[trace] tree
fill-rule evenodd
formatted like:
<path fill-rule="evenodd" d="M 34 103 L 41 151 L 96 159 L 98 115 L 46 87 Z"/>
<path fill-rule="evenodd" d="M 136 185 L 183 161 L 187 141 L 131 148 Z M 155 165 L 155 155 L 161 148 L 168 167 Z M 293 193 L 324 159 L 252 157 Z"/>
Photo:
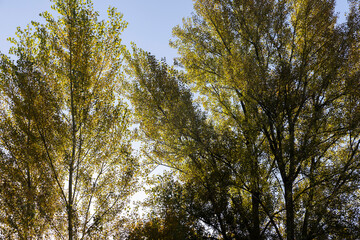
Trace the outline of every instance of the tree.
<path fill-rule="evenodd" d="M 153 163 L 169 166 L 179 171 L 179 177 L 184 186 L 184 195 L 186 210 L 199 221 L 211 229 L 215 238 L 220 235 L 224 240 L 233 238 L 242 239 L 254 230 L 248 217 L 251 200 L 251 195 L 249 189 L 249 184 L 250 179 L 245 165 L 239 165 L 244 158 L 245 149 L 241 139 L 237 139 L 230 130 L 224 127 L 219 132 L 211 122 L 207 122 L 205 116 L 198 107 L 192 103 L 190 90 L 180 81 L 184 81 L 183 75 L 170 68 L 164 63 L 158 63 L 153 56 L 143 51 L 134 49 L 134 57 L 130 61 L 135 77 L 130 96 L 135 112 L 135 117 L 140 121 L 141 137 L 144 142 L 144 151 Z M 242 193 L 233 186 L 241 183 L 240 188 L 246 192 Z"/>
<path fill-rule="evenodd" d="M 153 161 L 168 165 L 179 171 L 180 179 L 196 190 L 187 196 L 197 200 L 199 209 L 196 213 L 209 226 L 224 239 L 236 238 L 267 239 L 324 239 L 340 237 L 353 238 L 359 230 L 358 212 L 359 176 L 359 92 L 352 86 L 359 86 L 358 56 L 359 26 L 359 4 L 353 0 L 346 24 L 337 24 L 334 12 L 334 1 L 283 1 L 197 0 L 195 4 L 196 14 L 174 29 L 174 35 L 178 38 L 171 43 L 179 52 L 178 64 L 186 69 L 186 73 L 180 74 L 163 64 L 159 63 L 149 54 L 136 52 L 130 61 L 134 78 L 132 102 L 139 119 L 143 140 L 149 144 L 145 152 Z M 190 93 L 196 94 L 202 107 L 195 107 Z M 342 202 L 347 198 L 355 200 L 348 204 Z"/>
<path fill-rule="evenodd" d="M 25 30 L 18 29 L 18 39 L 11 39 L 15 46 L 10 50 L 19 60 L 16 64 L 2 55 L 1 88 L 3 105 L 1 130 L 3 134 L 1 141 L 1 161 L 8 164 L 0 169 L 10 176 L 9 181 L 13 186 L 22 186 L 25 181 L 32 181 L 34 186 L 13 189 L 17 197 L 26 196 L 29 189 L 39 187 L 30 199 L 24 198 L 27 204 L 34 205 L 38 201 L 40 205 L 53 224 L 47 233 L 62 238 L 66 236 L 70 239 L 103 238 L 111 234 L 111 224 L 118 219 L 134 186 L 137 170 L 137 161 L 131 154 L 129 127 L 129 111 L 121 99 L 120 82 L 121 78 L 120 69 L 124 47 L 121 43 L 120 35 L 126 24 L 113 7 L 108 9 L 109 21 L 97 21 L 98 13 L 93 10 L 91 1 L 65 0 L 56 0 L 53 7 L 60 17 L 56 20 L 47 12 L 43 13 L 46 24 L 33 23 Z M 8 228 L 17 231 L 16 236 L 21 237 L 22 231 L 18 231 L 9 221 L 1 222 Z M 1 193 L 1 201 L 10 202 L 12 197 L 7 193 Z M 5 214 L 9 212 L 8 205 L 1 209 Z M 14 212 L 11 219 L 19 219 L 19 215 Z M 31 231 L 36 231 L 35 225 L 30 224 Z M 22 237 L 27 239 L 31 236 L 26 234 Z M 17 176 L 28 172 L 28 176 Z M 43 195 L 49 197 L 49 201 L 43 197 L 39 199 Z M 46 208 L 49 204 L 50 213 Z M 62 227 L 67 225 L 67 231 Z"/>

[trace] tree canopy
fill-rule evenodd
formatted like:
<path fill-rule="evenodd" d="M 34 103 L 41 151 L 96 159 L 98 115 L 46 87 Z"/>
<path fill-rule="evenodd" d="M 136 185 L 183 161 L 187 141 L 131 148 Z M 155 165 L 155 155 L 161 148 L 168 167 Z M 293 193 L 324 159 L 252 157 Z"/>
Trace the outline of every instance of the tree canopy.
<path fill-rule="evenodd" d="M 121 14 L 109 7 L 109 21 L 99 21 L 90 1 L 70 0 L 54 0 L 53 8 L 60 15 L 56 20 L 47 12 L 43 13 L 46 24 L 33 23 L 26 29 L 19 29 L 11 53 L 17 57 L 16 62 L 2 54 L 0 65 L 0 175 L 0 237 L 11 239 L 45 239 L 50 237 L 62 239 L 255 239 L 357 239 L 360 234 L 360 22 L 360 1 L 349 1 L 350 9 L 345 23 L 337 23 L 334 0 L 194 0 L 194 14 L 173 29 L 174 38 L 170 43 L 179 53 L 173 67 L 134 45 L 130 51 L 121 43 L 121 33 L 126 26 Z M 124 211 L 129 205 L 129 196 L 135 192 L 140 169 L 145 175 L 158 165 L 167 167 L 169 172 L 155 177 L 142 175 L 149 180 L 148 199 L 142 204 L 148 211 L 142 215 L 126 216 Z M 131 147 L 135 140 L 140 144 L 142 156 L 136 155 Z"/>
<path fill-rule="evenodd" d="M 128 130 L 130 112 L 121 98 L 120 84 L 121 80 L 120 69 L 124 47 L 121 43 L 120 35 L 126 24 L 122 19 L 122 15 L 112 8 L 108 9 L 109 21 L 97 21 L 98 13 L 93 10 L 91 2 L 72 0 L 54 0 L 53 8 L 60 15 L 56 20 L 46 11 L 42 15 L 47 23 L 41 24 L 34 22 L 26 29 L 18 29 L 18 39 L 12 39 L 14 46 L 11 51 L 19 59 L 15 62 L 3 55 L 1 62 L 1 90 L 3 105 L 1 111 L 1 196 L 0 224 L 6 237 L 25 239 L 38 238 L 51 235 L 60 238 L 76 239 L 105 238 L 111 235 L 112 222 L 117 221 L 126 205 L 136 179 L 138 160 L 131 155 L 131 137 Z"/>
<path fill-rule="evenodd" d="M 319 239 L 339 238 L 354 239 L 359 235 L 359 195 L 359 81 L 358 59 L 359 25 L 359 2 L 353 2 L 346 23 L 337 24 L 333 1 L 241 1 L 199 0 L 194 3 L 196 13 L 174 29 L 175 40 L 170 43 L 179 51 L 178 65 L 184 69 L 184 73 L 177 73 L 174 69 L 156 61 L 152 55 L 136 49 L 131 61 L 134 79 L 131 97 L 140 127 L 147 144 L 145 150 L 149 158 L 172 167 L 178 172 L 180 181 L 185 189 L 186 199 L 192 203 L 186 209 L 212 230 L 213 236 L 225 239 Z"/>

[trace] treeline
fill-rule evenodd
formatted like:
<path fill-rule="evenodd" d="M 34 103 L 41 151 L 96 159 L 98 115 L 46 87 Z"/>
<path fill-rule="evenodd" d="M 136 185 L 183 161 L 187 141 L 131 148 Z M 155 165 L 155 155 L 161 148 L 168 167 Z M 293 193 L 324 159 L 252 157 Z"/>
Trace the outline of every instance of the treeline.
<path fill-rule="evenodd" d="M 16 57 L 16 61 L 3 54 L 0 63 L 0 238 L 7 239 L 246 239 L 359 239 L 360 232 L 360 2 L 351 0 L 346 22 L 338 23 L 333 0 L 194 0 L 194 15 L 172 30 L 175 38 L 170 44 L 180 53 L 173 67 L 135 46 L 128 50 L 121 42 L 121 33 L 126 27 L 126 23 L 114 8 L 109 8 L 107 21 L 100 20 L 90 1 L 70 0 L 53 0 L 53 8 L 59 16 L 56 20 L 49 12 L 43 13 L 45 24 L 33 22 L 26 29 L 18 29 L 10 54 Z M 130 197 L 138 187 L 138 180 L 159 164 L 171 169 L 166 173 L 149 179 L 148 199 L 143 204 L 149 211 L 140 217 L 127 215 Z M 135 140 L 141 143 L 142 156 L 135 155 L 131 145 Z"/>

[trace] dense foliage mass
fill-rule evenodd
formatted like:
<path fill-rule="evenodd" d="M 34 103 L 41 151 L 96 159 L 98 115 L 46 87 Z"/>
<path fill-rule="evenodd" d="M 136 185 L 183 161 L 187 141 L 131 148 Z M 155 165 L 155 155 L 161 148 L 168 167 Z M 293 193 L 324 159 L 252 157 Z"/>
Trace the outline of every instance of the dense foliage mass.
<path fill-rule="evenodd" d="M 32 23 L 32 27 L 18 31 L 12 52 L 17 58 L 17 62 L 2 54 L 0 65 L 0 238 L 11 239 L 163 239 L 289 239 L 358 239 L 360 230 L 360 2 L 352 0 L 346 22 L 338 24 L 333 0 L 194 0 L 195 13 L 174 29 L 174 40 L 170 43 L 180 53 L 174 67 L 134 46 L 131 53 L 121 43 L 120 33 L 127 26 L 120 14 L 109 8 L 109 21 L 99 21 L 90 1 L 70 0 L 53 0 L 59 16 L 57 20 L 45 11 L 46 24 Z M 150 211 L 125 219 L 124 209 L 136 183 L 140 159 L 132 154 L 130 144 L 134 139 L 141 143 L 144 166 L 166 165 L 170 172 L 150 179 L 151 187 L 148 191 L 148 199 L 142 204 Z M 123 101 L 124 91 L 130 101 L 132 112 Z M 122 61 L 126 58 L 126 75 L 121 74 Z M 138 130 L 131 133 L 129 126 Z"/>
<path fill-rule="evenodd" d="M 33 23 L 26 29 L 17 31 L 18 39 L 12 39 L 14 46 L 11 51 L 17 58 L 16 63 L 4 55 L 1 59 L 1 91 L 0 148 L 1 152 L 0 165 L 0 238 L 13 239 L 37 239 L 54 237 L 60 239 L 90 239 L 108 238 L 126 205 L 136 179 L 137 160 L 131 156 L 129 128 L 129 112 L 119 96 L 120 70 L 123 48 L 120 35 L 126 24 L 119 13 L 109 8 L 109 21 L 97 21 L 98 13 L 93 11 L 91 2 L 71 0 L 56 0 L 53 6 L 59 16 L 56 20 L 47 12 L 43 13 L 45 24 Z"/>
<path fill-rule="evenodd" d="M 137 119 L 140 123 L 141 137 L 146 143 L 144 150 L 152 161 L 163 163 L 174 169 L 179 187 L 176 191 L 179 207 L 207 229 L 208 237 L 224 239 L 355 239 L 360 236 L 359 215 L 360 118 L 359 37 L 359 2 L 352 1 L 346 24 L 337 24 L 334 12 L 334 1 L 287 1 L 197 0 L 194 5 L 196 13 L 174 29 L 175 40 L 171 43 L 179 52 L 178 66 L 185 68 L 185 73 L 179 73 L 162 62 L 158 62 L 148 53 L 135 49 L 131 62 L 134 79 L 131 96 Z"/>

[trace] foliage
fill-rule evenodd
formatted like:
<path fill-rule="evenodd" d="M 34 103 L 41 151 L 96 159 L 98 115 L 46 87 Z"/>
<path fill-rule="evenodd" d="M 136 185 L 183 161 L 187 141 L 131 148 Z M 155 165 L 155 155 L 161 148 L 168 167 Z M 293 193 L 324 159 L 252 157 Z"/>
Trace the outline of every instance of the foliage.
<path fill-rule="evenodd" d="M 120 82 L 121 78 L 120 69 L 124 47 L 121 43 L 120 35 L 126 24 L 113 7 L 108 9 L 109 21 L 97 21 L 98 13 L 93 10 L 91 1 L 65 0 L 56 0 L 53 6 L 59 16 L 56 20 L 47 12 L 43 13 L 46 24 L 33 23 L 24 30 L 18 29 L 17 39 L 12 39 L 14 46 L 11 51 L 18 59 L 16 64 L 3 55 L 1 65 L 1 99 L 4 104 L 1 110 L 1 157 L 2 185 L 1 202 L 8 203 L 1 206 L 1 226 L 6 228 L 5 232 L 14 231 L 12 236 L 24 239 L 46 237 L 48 233 L 59 238 L 80 239 L 107 237 L 111 232 L 112 224 L 126 206 L 128 197 L 132 191 L 136 179 L 137 161 L 131 154 L 129 127 L 129 111 L 121 99 Z M 22 212 L 22 208 L 29 209 Z"/>
<path fill-rule="evenodd" d="M 46 239 L 50 238 L 87 239 L 289 239 L 356 239 L 360 234 L 360 53 L 360 2 L 350 1 L 350 10 L 345 23 L 338 25 L 333 0 L 194 0 L 194 16 L 174 28 L 172 46 L 178 50 L 180 56 L 173 67 L 134 46 L 131 54 L 121 43 L 121 32 L 126 26 L 121 14 L 109 7 L 109 21 L 99 21 L 90 1 L 76 0 L 53 0 L 59 18 L 55 19 L 47 12 L 43 13 L 46 24 L 33 22 L 27 29 L 18 29 L 11 53 L 17 58 L 16 62 L 2 54 L 0 64 L 0 238 L 15 239 Z M 133 138 L 128 129 L 135 123 L 139 125 L 137 136 L 148 163 L 165 166 L 171 169 L 170 173 L 154 179 L 145 205 L 151 210 L 141 219 L 125 220 L 124 213 L 137 179 L 139 164 L 131 149 Z M 120 69 L 125 55 L 129 80 L 125 83 Z M 124 100 L 125 86 L 133 111 L 133 116 Z"/>
<path fill-rule="evenodd" d="M 148 198 L 144 205 L 144 206 L 149 208 L 147 214 L 140 219 L 138 219 L 128 227 L 130 231 L 126 239 L 132 240 L 139 239 L 167 239 L 171 240 L 200 239 L 207 239 L 203 226 L 199 220 L 188 214 L 184 206 L 188 200 L 183 198 L 183 189 L 181 184 L 173 179 L 172 175 L 165 174 L 161 176 L 154 176 L 150 183 L 154 187 L 148 190 Z"/>
<path fill-rule="evenodd" d="M 196 14 L 174 29 L 174 35 L 178 38 L 171 43 L 179 52 L 178 65 L 184 67 L 186 73 L 177 73 L 174 69 L 156 61 L 150 54 L 135 49 L 133 56 L 129 58 L 133 79 L 131 91 L 132 101 L 140 127 L 140 136 L 145 143 L 144 152 L 152 162 L 169 166 L 177 171 L 186 191 L 186 199 L 193 202 L 186 210 L 210 227 L 215 236 L 224 239 L 308 239 L 353 238 L 359 231 L 359 147 L 360 143 L 359 108 L 359 76 L 358 64 L 359 20 L 359 5 L 356 1 L 352 2 L 346 24 L 337 24 L 333 1 L 283 1 L 199 0 L 194 3 Z M 342 201 L 346 198 L 354 200 L 346 204 Z M 194 103 L 195 96 L 200 106 Z"/>
<path fill-rule="evenodd" d="M 40 238 L 50 227 L 56 211 L 59 210 L 60 201 L 58 201 L 57 193 L 52 191 L 52 188 L 55 183 L 51 177 L 51 170 L 45 160 L 46 153 L 42 147 L 39 133 L 36 129 L 37 127 L 32 120 L 37 116 L 43 125 L 47 127 L 50 125 L 58 126 L 58 122 L 54 119 L 49 119 L 45 116 L 51 115 L 54 102 L 50 100 L 46 102 L 41 98 L 35 96 L 49 97 L 48 90 L 40 81 L 41 75 L 34 68 L 30 62 L 23 59 L 18 61 L 17 65 L 9 65 L 6 69 L 4 61 L 2 67 L 8 71 L 2 73 L 8 76 L 13 73 L 13 81 L 4 81 L 2 85 L 3 95 L 3 103 L 9 103 L 7 111 L 3 110 L 1 114 L 1 160 L 0 169 L 2 178 L 1 181 L 1 220 L 0 220 L 2 231 L 8 238 L 12 238 L 12 230 L 14 230 L 19 239 L 30 239 L 31 237 Z M 2 80 L 6 80 L 5 76 Z"/>

